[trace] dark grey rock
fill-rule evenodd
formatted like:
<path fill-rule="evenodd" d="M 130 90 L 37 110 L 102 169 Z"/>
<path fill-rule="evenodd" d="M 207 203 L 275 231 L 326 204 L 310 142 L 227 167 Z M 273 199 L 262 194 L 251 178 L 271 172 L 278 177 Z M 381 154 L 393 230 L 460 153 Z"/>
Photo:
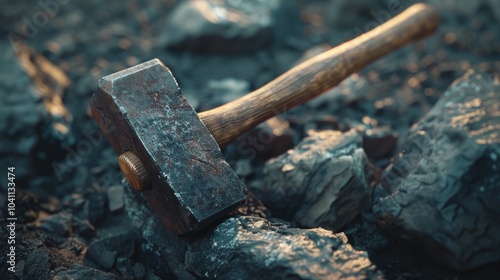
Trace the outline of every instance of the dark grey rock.
<path fill-rule="evenodd" d="M 220 0 L 199 1 L 193 0 L 185 0 L 176 6 L 168 19 L 163 39 L 164 45 L 170 48 L 182 50 L 190 50 L 202 52 L 232 52 L 251 51 L 271 43 L 275 34 L 277 27 L 287 25 L 288 12 L 294 11 L 294 5 L 291 1 L 275 0 L 270 1 L 256 0 L 242 1 Z M 289 31 L 293 27 L 289 23 Z"/>
<path fill-rule="evenodd" d="M 101 192 L 92 193 L 87 200 L 85 204 L 85 209 L 88 220 L 93 224 L 99 223 L 104 218 L 108 211 L 107 206 L 107 195 Z"/>
<path fill-rule="evenodd" d="M 110 271 L 115 265 L 118 256 L 128 258 L 132 257 L 135 251 L 136 235 L 133 231 L 126 231 L 124 232 L 93 241 L 89 246 L 84 259 L 84 264 L 91 266 L 97 265 L 97 266 Z"/>
<path fill-rule="evenodd" d="M 58 242 L 63 242 L 71 235 L 72 231 L 72 215 L 68 213 L 62 212 L 57 214 L 49 216 L 45 218 L 41 219 L 40 227 L 41 233 L 51 238 L 52 238 Z"/>
<path fill-rule="evenodd" d="M 369 200 L 369 172 L 366 155 L 361 147 L 361 137 L 352 129 L 346 133 L 334 131 L 324 131 L 318 132 L 300 142 L 296 148 L 281 156 L 267 162 L 264 171 L 265 180 L 263 185 L 256 191 L 266 205 L 275 214 L 286 219 L 291 219 L 300 225 L 310 227 L 320 226 L 338 231 L 356 217 L 361 211 L 370 207 Z"/>
<path fill-rule="evenodd" d="M 354 249 L 347 243 L 347 239 L 344 234 L 333 234 L 329 231 L 320 228 L 307 230 L 295 228 L 289 228 L 283 225 L 273 224 L 263 218 L 249 217 L 234 217 L 226 220 L 202 238 L 188 243 L 186 255 L 186 266 L 199 277 L 207 279 L 285 279 L 294 275 L 300 279 L 337 279 L 349 277 L 362 278 L 375 278 L 376 268 L 369 260 L 366 253 Z"/>
<path fill-rule="evenodd" d="M 427 115 L 420 121 L 414 125 L 393 164 L 386 169 L 383 175 L 383 186 L 388 193 L 375 202 L 374 211 L 383 227 L 390 228 L 392 233 L 409 238 L 428 252 L 429 256 L 456 269 L 469 269 L 488 263 L 500 260 L 500 222 L 499 218 L 500 192 L 500 136 L 499 132 L 500 86 L 491 76 L 470 70 L 463 78 L 455 82 Z"/>
<path fill-rule="evenodd" d="M 47 251 L 40 249 L 36 249 L 28 255 L 23 271 L 23 279 L 50 279 L 50 258 Z"/>
<path fill-rule="evenodd" d="M 127 212 L 132 219 L 138 218 L 147 219 L 139 231 L 142 235 L 139 242 L 140 248 L 140 258 L 152 268 L 157 275 L 164 279 L 171 279 L 176 277 L 180 279 L 294 279 L 295 275 L 301 279 L 334 279 L 346 277 L 376 279 L 379 275 L 378 270 L 369 260 L 366 252 L 355 250 L 348 243 L 344 234 L 336 234 L 324 229 L 306 229 L 290 228 L 283 224 L 272 223 L 261 217 L 239 215 L 227 218 L 215 224 L 210 228 L 194 236 L 182 238 L 169 233 L 144 204 L 144 200 L 136 193 L 127 190 L 126 197 Z M 252 216 L 251 211 L 244 211 Z"/>
<path fill-rule="evenodd" d="M 75 217 L 73 217 L 73 232 L 77 233 L 80 236 L 84 238 L 89 239 L 95 237 L 97 233 L 96 234 L 96 230 L 94 227 L 87 219 L 83 220 L 78 219 Z"/>
<path fill-rule="evenodd" d="M 137 280 L 145 279 L 146 275 L 146 271 L 144 267 L 141 263 L 136 263 L 134 266 L 133 264 L 132 271 L 135 278 L 133 279 L 139 279 Z"/>
<path fill-rule="evenodd" d="M 94 269 L 95 268 L 86 267 L 76 264 L 75 264 L 70 267 L 66 269 L 62 269 L 54 273 L 53 280 L 81 279 L 104 280 L 113 280 L 117 278 L 113 274 Z M 34 279 L 43 279 L 41 278 L 31 278 Z"/>
<path fill-rule="evenodd" d="M 116 212 L 122 210 L 124 207 L 124 193 L 123 186 L 114 186 L 107 189 L 108 203 L 108 205 L 110 212 Z"/>
<path fill-rule="evenodd" d="M 237 150 L 240 156 L 246 156 L 251 160 L 255 159 L 255 157 L 266 159 L 280 155 L 293 147 L 297 138 L 298 138 L 297 133 L 290 127 L 290 123 L 286 120 L 280 117 L 274 117 L 260 124 L 239 139 L 236 143 L 238 147 Z"/>
<path fill-rule="evenodd" d="M 363 137 L 363 148 L 369 158 L 375 158 L 373 159 L 384 157 L 389 155 L 395 150 L 399 136 L 397 132 L 386 126 L 381 127 L 377 127 L 368 129 L 364 132 Z"/>

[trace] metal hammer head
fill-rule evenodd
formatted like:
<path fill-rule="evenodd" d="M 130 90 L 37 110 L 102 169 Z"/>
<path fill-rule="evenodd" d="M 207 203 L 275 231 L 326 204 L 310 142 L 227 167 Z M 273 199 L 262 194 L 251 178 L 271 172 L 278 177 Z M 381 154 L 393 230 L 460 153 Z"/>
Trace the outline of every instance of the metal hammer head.
<path fill-rule="evenodd" d="M 116 152 L 121 155 L 126 152 L 139 158 L 148 177 L 144 178 L 149 186 L 144 192 L 152 207 L 166 227 L 175 234 L 185 234 L 202 228 L 234 209 L 246 199 L 246 188 L 224 159 L 218 145 L 195 111 L 182 96 L 180 89 L 170 70 L 157 59 L 155 59 L 105 77 L 100 80 L 98 89 L 91 99 L 92 114 Z"/>

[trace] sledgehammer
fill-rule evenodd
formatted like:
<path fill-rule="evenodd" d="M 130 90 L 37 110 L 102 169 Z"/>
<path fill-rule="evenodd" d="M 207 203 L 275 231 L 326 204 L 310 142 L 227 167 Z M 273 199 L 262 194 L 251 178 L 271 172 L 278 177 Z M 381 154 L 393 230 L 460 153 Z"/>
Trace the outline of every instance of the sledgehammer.
<path fill-rule="evenodd" d="M 387 22 L 360 36 L 298 65 L 267 84 L 243 97 L 214 109 L 197 114 L 182 96 L 179 86 L 169 69 L 156 59 L 149 61 L 102 78 L 91 102 L 92 114 L 119 156 L 120 168 L 133 188 L 144 192 L 153 209 L 167 228 L 175 234 L 184 234 L 199 230 L 231 211 L 246 199 L 246 189 L 224 159 L 220 149 L 239 135 L 276 114 L 308 101 L 340 83 L 344 79 L 373 61 L 409 43 L 426 37 L 436 30 L 440 21 L 437 12 L 426 4 L 415 4 Z"/>

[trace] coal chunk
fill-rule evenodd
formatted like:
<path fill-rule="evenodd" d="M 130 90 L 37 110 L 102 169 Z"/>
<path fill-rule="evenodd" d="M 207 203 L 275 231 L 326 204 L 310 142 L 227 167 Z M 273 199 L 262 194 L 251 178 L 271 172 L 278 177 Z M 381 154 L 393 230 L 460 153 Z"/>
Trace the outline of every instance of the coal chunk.
<path fill-rule="evenodd" d="M 387 193 L 383 195 L 375 202 L 374 211 L 381 225 L 397 235 L 406 237 L 419 244 L 433 258 L 455 269 L 469 269 L 500 260 L 500 222 L 498 218 L 500 214 L 500 136 L 498 132 L 500 128 L 500 85 L 492 76 L 471 69 L 465 76 L 455 82 L 445 93 L 430 112 L 412 128 L 398 155 L 383 174 L 383 188 Z"/>
<path fill-rule="evenodd" d="M 85 204 L 85 209 L 88 219 L 92 224 L 96 224 L 103 220 L 107 212 L 107 203 L 108 203 L 106 194 L 102 192 L 97 192 L 91 194 Z"/>
<path fill-rule="evenodd" d="M 361 138 L 354 130 L 344 133 L 329 130 L 315 133 L 301 141 L 296 148 L 281 156 L 267 162 L 264 168 L 265 181 L 256 192 L 270 210 L 278 216 L 287 219 L 291 219 L 302 226 L 313 227 L 320 226 L 337 231 L 354 219 L 361 211 L 370 207 L 369 201 L 369 170 L 365 153 L 361 147 Z"/>
<path fill-rule="evenodd" d="M 343 233 L 335 234 L 321 228 L 311 229 L 290 228 L 281 224 L 273 224 L 264 219 L 256 217 L 240 217 L 228 219 L 209 232 L 203 237 L 187 244 L 186 261 L 187 268 L 199 277 L 206 279 L 292 279 L 319 279 L 366 278 L 375 278 L 377 274 L 377 269 L 369 260 L 366 252 L 354 250 L 347 242 L 347 238 Z"/>
<path fill-rule="evenodd" d="M 191 50 L 201 52 L 238 52 L 255 50 L 272 42 L 276 27 L 287 25 L 288 14 L 294 11 L 291 1 L 275 0 L 271 1 L 253 0 L 246 1 L 214 0 L 205 1 L 187 0 L 175 7 L 168 19 L 163 39 L 164 45 L 169 48 L 183 50 Z M 293 28 L 293 24 L 288 24 L 289 30 Z"/>
<path fill-rule="evenodd" d="M 84 259 L 84 263 L 89 266 L 111 270 L 115 265 L 118 256 L 122 257 L 131 258 L 135 251 L 136 235 L 133 231 L 127 231 L 101 239 L 97 239 L 90 244 Z"/>
<path fill-rule="evenodd" d="M 66 269 L 62 269 L 56 272 L 55 273 L 52 279 L 55 280 L 78 279 L 83 279 L 104 280 L 113 280 L 117 278 L 113 274 L 94 269 L 95 268 L 86 267 L 76 264 L 75 264 L 70 267 Z M 32 279 L 50 279 L 48 278 L 29 278 Z"/>
<path fill-rule="evenodd" d="M 280 155 L 293 147 L 297 138 L 298 138 L 297 133 L 290 127 L 290 123 L 286 120 L 280 117 L 274 117 L 260 124 L 240 138 L 237 142 L 237 151 L 242 155 L 246 156 L 251 160 L 255 159 L 255 157 L 260 157 L 266 159 Z"/>
<path fill-rule="evenodd" d="M 64 242 L 70 235 L 72 232 L 72 215 L 68 213 L 62 212 L 57 214 L 43 218 L 41 221 L 40 228 L 41 232 L 47 236 L 52 238 L 60 243 Z"/>
<path fill-rule="evenodd" d="M 50 279 L 50 258 L 48 252 L 42 249 L 36 249 L 28 255 L 25 265 L 24 264 L 23 277 L 25 279 Z"/>
<path fill-rule="evenodd" d="M 387 156 L 391 154 L 395 150 L 399 136 L 399 134 L 386 126 L 371 128 L 366 130 L 363 136 L 363 148 L 369 158 L 379 158 Z"/>
<path fill-rule="evenodd" d="M 122 210 L 124 206 L 124 190 L 122 186 L 114 186 L 107 189 L 108 205 L 110 212 L 116 212 Z"/>

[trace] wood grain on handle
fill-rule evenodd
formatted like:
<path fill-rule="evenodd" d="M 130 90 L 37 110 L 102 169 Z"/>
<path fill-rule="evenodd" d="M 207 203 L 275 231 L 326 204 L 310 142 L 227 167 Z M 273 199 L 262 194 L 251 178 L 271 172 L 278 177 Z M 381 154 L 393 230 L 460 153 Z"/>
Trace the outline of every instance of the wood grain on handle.
<path fill-rule="evenodd" d="M 347 77 L 384 55 L 401 47 L 410 42 L 422 39 L 435 31 L 440 23 L 439 15 L 435 9 L 425 4 L 415 4 L 387 22 L 368 32 L 356 38 L 304 62 L 288 71 L 262 87 L 234 101 L 213 109 L 197 114 L 210 131 L 219 145 L 223 147 L 244 132 L 267 119 L 306 102 L 338 84 Z"/>

